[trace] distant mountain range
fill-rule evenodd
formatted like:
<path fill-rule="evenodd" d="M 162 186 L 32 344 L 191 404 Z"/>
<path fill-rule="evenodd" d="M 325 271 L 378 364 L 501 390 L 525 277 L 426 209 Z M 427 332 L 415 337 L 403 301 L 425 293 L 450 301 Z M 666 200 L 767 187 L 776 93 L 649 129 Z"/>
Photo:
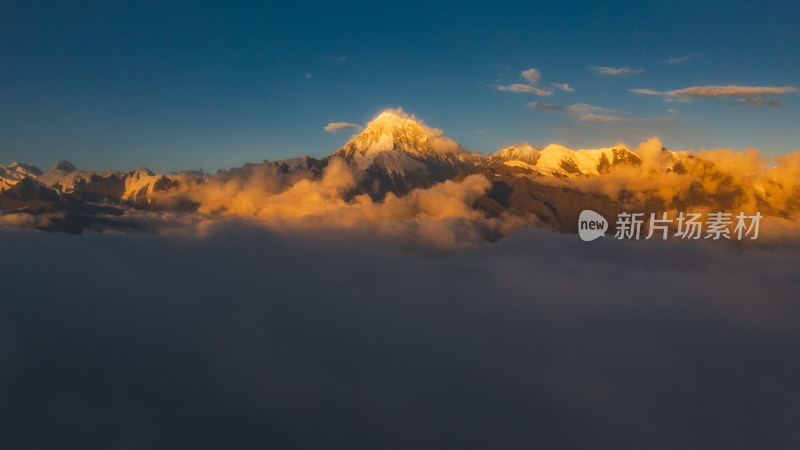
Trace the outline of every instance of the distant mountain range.
<path fill-rule="evenodd" d="M 709 207 L 728 209 L 755 202 L 764 213 L 787 217 L 800 210 L 800 195 L 797 188 L 762 178 L 744 186 L 734 175 L 711 161 L 686 152 L 673 152 L 661 147 L 644 156 L 621 145 L 591 150 L 572 150 L 555 144 L 543 148 L 524 144 L 507 147 L 491 155 L 475 154 L 415 119 L 397 111 L 390 110 L 382 113 L 339 150 L 320 160 L 307 156 L 285 160 L 246 165 L 243 169 L 265 167 L 286 174 L 301 174 L 304 178 L 319 179 L 333 159 L 340 159 L 363 175 L 349 196 L 366 194 L 375 202 L 381 202 L 388 193 L 401 197 L 416 189 L 426 189 L 448 180 L 458 181 L 471 174 L 482 174 L 491 182 L 491 188 L 471 206 L 489 217 L 510 214 L 519 216 L 534 215 L 543 226 L 566 232 L 576 232 L 577 215 L 584 209 L 591 209 L 608 216 L 633 208 L 646 212 L 678 208 Z M 156 174 L 145 168 L 129 171 L 83 171 L 66 161 L 60 161 L 46 172 L 27 164 L 0 165 L 0 207 L 4 214 L 26 213 L 35 216 L 59 214 L 37 225 L 41 229 L 77 232 L 94 227 L 121 226 L 122 222 L 115 220 L 126 208 L 159 209 L 174 207 L 159 203 L 160 194 L 192 185 L 201 185 L 213 179 L 188 172 L 173 175 Z M 665 195 L 654 181 L 639 190 L 631 188 L 638 177 L 665 178 L 671 175 L 673 193 Z M 611 192 L 604 188 L 622 178 L 629 181 L 624 187 Z M 215 177 L 223 177 L 231 173 L 222 171 Z M 781 198 L 780 204 L 773 204 L 772 198 Z M 193 210 L 191 203 L 181 208 Z"/>

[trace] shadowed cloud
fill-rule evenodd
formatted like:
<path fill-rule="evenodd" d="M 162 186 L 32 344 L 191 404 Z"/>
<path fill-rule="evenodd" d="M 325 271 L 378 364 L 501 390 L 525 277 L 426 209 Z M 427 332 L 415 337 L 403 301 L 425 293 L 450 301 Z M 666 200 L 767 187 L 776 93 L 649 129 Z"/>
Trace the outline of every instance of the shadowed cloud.
<path fill-rule="evenodd" d="M 797 427 L 800 371 L 796 267 L 800 259 L 792 250 L 740 252 L 701 243 L 619 242 L 602 239 L 586 245 L 573 236 L 528 229 L 499 242 L 456 253 L 407 252 L 358 234 L 278 234 L 252 227 L 228 225 L 199 238 L 140 235 L 67 235 L 2 234 L 0 268 L 7 278 L 0 303 L 0 444 L 4 448 L 220 448 L 235 442 L 237 448 L 416 448 L 432 443 L 447 448 L 692 448 L 794 448 L 800 441 Z"/>

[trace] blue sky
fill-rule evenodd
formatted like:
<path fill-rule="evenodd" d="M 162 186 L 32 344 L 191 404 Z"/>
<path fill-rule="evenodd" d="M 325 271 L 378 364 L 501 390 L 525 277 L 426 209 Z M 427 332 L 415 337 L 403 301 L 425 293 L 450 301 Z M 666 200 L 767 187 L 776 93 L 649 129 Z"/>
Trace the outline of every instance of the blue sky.
<path fill-rule="evenodd" d="M 795 1 L 749 2 L 528 2 L 524 4 L 387 2 L 268 5 L 257 2 L 27 2 L 6 1 L 0 7 L 0 162 L 24 161 L 46 168 L 63 158 L 87 169 L 148 167 L 157 171 L 203 168 L 210 171 L 268 159 L 291 157 L 305 153 L 321 158 L 346 143 L 350 130 L 330 134 L 323 129 L 330 121 L 363 124 L 383 109 L 400 107 L 473 150 L 486 153 L 523 140 L 538 146 L 556 142 L 573 148 L 600 147 L 622 142 L 632 146 L 655 135 L 670 149 L 733 148 L 755 147 L 770 155 L 800 149 L 800 94 L 790 91 L 800 87 L 800 5 Z M 783 88 L 780 93 L 746 90 L 714 97 L 703 87 L 733 85 L 748 88 Z M 499 90 L 498 86 L 525 85 L 547 95 Z M 520 74 L 534 67 L 540 75 L 534 84 Z M 636 94 L 631 89 L 658 91 L 660 95 Z M 554 86 L 567 83 L 572 92 Z"/>

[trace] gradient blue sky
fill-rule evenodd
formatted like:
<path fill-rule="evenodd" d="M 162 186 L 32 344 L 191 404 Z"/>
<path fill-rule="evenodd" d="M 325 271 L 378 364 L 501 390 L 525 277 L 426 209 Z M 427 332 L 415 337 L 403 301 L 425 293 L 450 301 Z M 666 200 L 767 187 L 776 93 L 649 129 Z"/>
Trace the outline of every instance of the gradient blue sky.
<path fill-rule="evenodd" d="M 148 167 L 157 171 L 204 168 L 209 171 L 306 153 L 318 157 L 332 153 L 346 141 L 351 131 L 324 132 L 327 122 L 364 123 L 385 108 L 400 107 L 473 150 L 486 153 L 523 140 L 539 146 L 556 142 L 573 148 L 600 147 L 622 142 L 632 145 L 656 135 L 671 149 L 755 147 L 771 155 L 800 149 L 800 96 L 797 92 L 765 97 L 763 101 L 784 101 L 780 106 L 756 105 L 758 97 L 690 98 L 688 102 L 665 101 L 676 97 L 630 93 L 629 89 L 649 89 L 663 92 L 697 86 L 800 87 L 800 5 L 796 0 L 760 2 L 530 2 L 514 4 L 344 2 L 265 5 L 261 2 L 82 2 L 4 1 L 0 7 L 0 162 L 25 161 L 46 169 L 61 158 L 87 169 Z M 497 86 L 528 82 L 519 73 L 533 67 L 542 74 L 534 87 L 554 91 L 548 96 L 497 90 Z M 581 120 L 581 109 L 535 109 L 530 102 L 564 106 L 588 104 L 612 111 L 594 110 L 595 115 L 620 117 L 617 121 Z M 604 75 L 589 67 L 629 68 L 637 73 Z M 555 89 L 550 83 L 568 83 L 573 92 Z M 668 61 L 690 56 L 677 64 Z"/>

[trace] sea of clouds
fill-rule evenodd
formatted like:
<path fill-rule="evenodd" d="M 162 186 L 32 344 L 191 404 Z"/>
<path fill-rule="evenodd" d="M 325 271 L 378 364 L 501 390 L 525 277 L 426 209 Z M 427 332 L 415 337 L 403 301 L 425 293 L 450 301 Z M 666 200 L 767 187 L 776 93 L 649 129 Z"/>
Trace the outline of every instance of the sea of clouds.
<path fill-rule="evenodd" d="M 79 235 L 0 231 L 0 448 L 165 448 L 577 448 L 796 448 L 800 442 L 800 327 L 800 251 L 789 245 L 742 247 L 722 242 L 636 242 L 605 239 L 583 244 L 576 236 L 525 227 L 494 243 L 481 243 L 457 250 L 404 245 L 379 234 L 343 229 L 283 231 L 237 222 L 221 222 L 207 227 L 202 234 L 90 233 Z"/>

